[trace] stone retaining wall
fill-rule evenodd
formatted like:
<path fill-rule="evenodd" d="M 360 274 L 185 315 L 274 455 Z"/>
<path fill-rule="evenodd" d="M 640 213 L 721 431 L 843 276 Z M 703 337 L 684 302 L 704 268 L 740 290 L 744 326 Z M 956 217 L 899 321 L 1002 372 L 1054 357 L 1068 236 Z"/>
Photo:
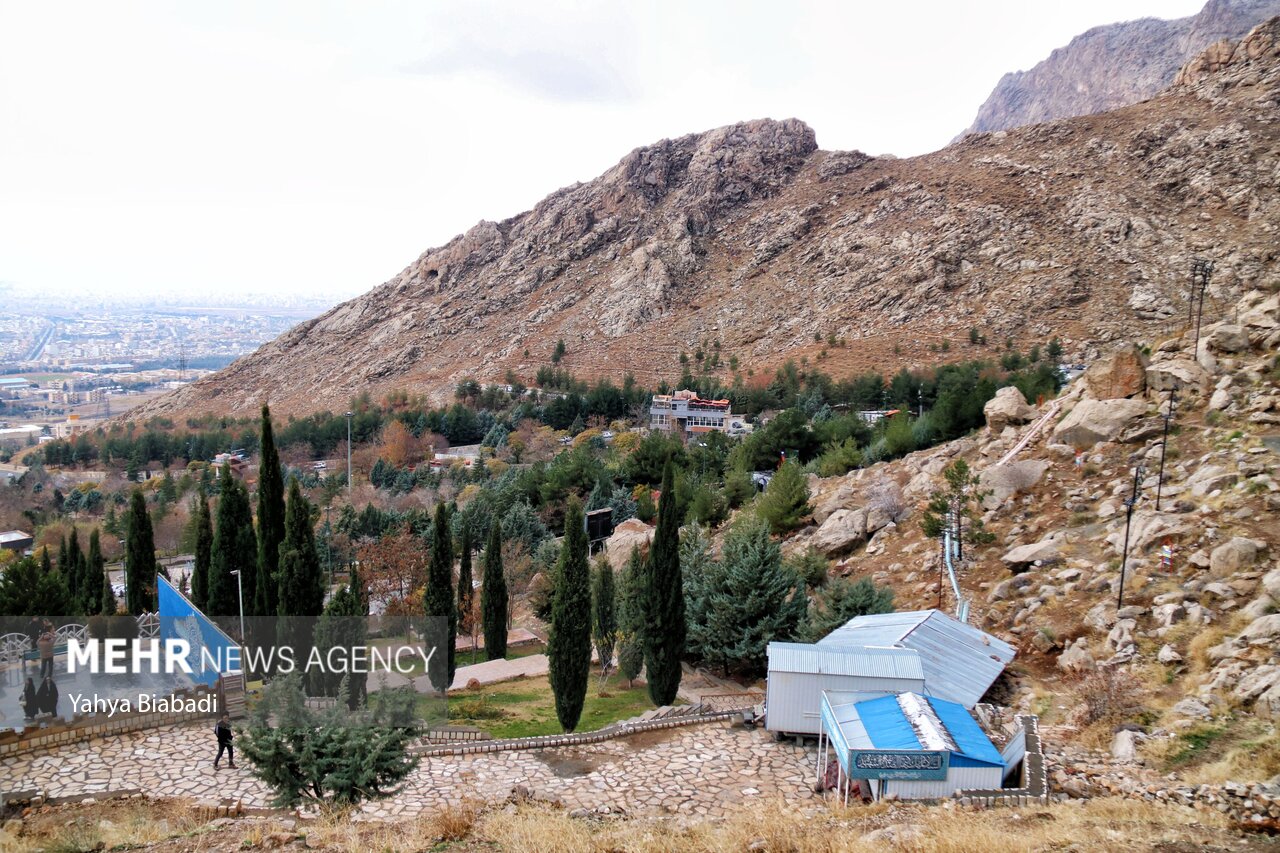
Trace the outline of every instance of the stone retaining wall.
<path fill-rule="evenodd" d="M 992 806 L 999 805 L 1022 806 L 1047 803 L 1049 798 L 1048 775 L 1039 732 L 1038 717 L 1033 715 L 1021 715 L 1016 718 L 1021 728 L 1013 736 L 1025 739 L 1020 784 L 1018 788 L 982 789 L 963 789 L 957 791 L 956 797 L 963 804 Z"/>
<path fill-rule="evenodd" d="M 728 719 L 742 714 L 741 710 L 711 712 L 614 725 L 592 732 L 540 736 L 472 742 L 462 745 L 421 745 L 411 748 L 410 753 L 418 755 L 462 755 L 519 750 L 532 750 L 591 744 L 644 732 Z"/>
<path fill-rule="evenodd" d="M 155 727 L 215 717 L 220 704 L 218 691 L 200 685 L 173 693 L 169 698 L 181 700 L 185 704 L 193 700 L 197 702 L 211 698 L 212 712 L 193 711 L 134 711 L 111 714 L 103 713 L 73 716 L 69 719 L 54 719 L 46 723 L 0 733 L 0 758 L 6 758 L 20 753 Z"/>

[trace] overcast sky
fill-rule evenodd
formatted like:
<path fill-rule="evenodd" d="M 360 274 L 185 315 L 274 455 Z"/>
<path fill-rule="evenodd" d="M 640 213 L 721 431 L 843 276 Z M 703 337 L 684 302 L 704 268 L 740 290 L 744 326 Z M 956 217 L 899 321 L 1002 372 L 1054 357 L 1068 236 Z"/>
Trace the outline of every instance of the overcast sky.
<path fill-rule="evenodd" d="M 909 156 L 936 150 L 967 126 L 1003 72 L 1030 67 L 1090 26 L 1145 16 L 1179 17 L 1197 12 L 1203 0 L 1077 0 L 1073 2 L 690 2 L 323 2 L 53 2 L 0 0 L 0 280 L 28 292 L 44 290 L 149 294 L 273 292 L 353 296 L 393 276 L 421 253 L 478 222 L 518 214 L 558 187 L 595 177 L 637 146 L 746 119 L 800 117 L 815 129 L 820 147 Z"/>

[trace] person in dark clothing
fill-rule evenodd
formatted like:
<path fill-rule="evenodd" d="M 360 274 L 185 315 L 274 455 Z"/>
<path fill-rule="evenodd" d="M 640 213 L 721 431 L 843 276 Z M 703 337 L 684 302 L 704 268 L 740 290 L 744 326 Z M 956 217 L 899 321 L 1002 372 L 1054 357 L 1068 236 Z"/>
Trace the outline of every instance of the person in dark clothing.
<path fill-rule="evenodd" d="M 33 719 L 40 711 L 37 695 L 38 691 L 31 676 L 27 676 L 22 695 L 22 704 L 24 715 L 27 719 Z"/>
<path fill-rule="evenodd" d="M 228 766 L 233 769 L 237 768 L 234 762 L 233 733 L 228 713 L 224 713 L 215 726 L 215 733 L 218 745 L 218 751 L 214 763 L 214 768 L 218 767 L 222 756 L 225 750 L 228 757 Z"/>
<path fill-rule="evenodd" d="M 32 616 L 26 627 L 25 632 L 29 639 L 32 649 L 35 649 L 37 641 L 43 630 L 42 620 L 36 616 Z"/>
<path fill-rule="evenodd" d="M 39 712 L 57 716 L 58 690 L 51 676 L 47 676 L 43 681 L 36 695 Z"/>

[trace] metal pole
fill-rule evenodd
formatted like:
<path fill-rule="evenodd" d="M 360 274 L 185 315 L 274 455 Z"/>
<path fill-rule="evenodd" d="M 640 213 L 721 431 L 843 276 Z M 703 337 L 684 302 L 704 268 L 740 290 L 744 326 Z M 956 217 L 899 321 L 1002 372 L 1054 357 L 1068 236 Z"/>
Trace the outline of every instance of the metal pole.
<path fill-rule="evenodd" d="M 347 421 L 347 477 L 348 495 L 350 500 L 352 488 L 351 453 L 351 420 L 353 416 L 353 412 L 349 411 L 345 414 Z"/>
<path fill-rule="evenodd" d="M 1174 407 L 1176 403 L 1176 387 L 1170 390 L 1167 410 L 1164 417 L 1164 427 L 1159 468 L 1159 475 L 1155 508 L 1158 513 L 1161 505 L 1163 478 L 1163 473 L 1165 462 L 1170 425 L 1174 412 Z"/>
<path fill-rule="evenodd" d="M 1132 514 L 1138 499 L 1138 492 L 1143 472 L 1143 465 L 1138 465 L 1135 469 L 1132 495 L 1125 503 L 1127 508 L 1126 517 L 1126 527 L 1120 571 L 1119 586 L 1117 602 L 1117 622 L 1119 619 L 1119 612 L 1123 606 L 1124 584 L 1127 565 L 1127 556 L 1129 545 Z"/>
<path fill-rule="evenodd" d="M 1213 262 L 1200 260 L 1199 290 L 1199 302 L 1196 319 L 1195 344 L 1193 350 L 1193 358 L 1198 359 L 1198 346 L 1201 328 L 1205 293 L 1213 268 Z"/>

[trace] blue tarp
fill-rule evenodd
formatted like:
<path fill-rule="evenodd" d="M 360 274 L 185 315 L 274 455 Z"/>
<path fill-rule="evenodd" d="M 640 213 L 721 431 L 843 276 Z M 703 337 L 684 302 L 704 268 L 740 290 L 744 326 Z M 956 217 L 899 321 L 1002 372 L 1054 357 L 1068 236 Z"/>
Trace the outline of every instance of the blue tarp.
<path fill-rule="evenodd" d="M 189 676 L 194 683 L 214 686 L 221 671 L 239 670 L 239 645 L 213 623 L 163 577 L 157 577 L 157 585 L 161 639 L 185 639 L 190 645 L 189 662 L 194 672 Z"/>
<path fill-rule="evenodd" d="M 931 697 L 920 697 L 928 702 L 957 748 L 952 754 L 952 766 L 978 766 L 989 765 L 1003 767 L 1004 763 L 999 753 L 977 723 L 962 705 Z M 888 750 L 925 750 L 903 711 L 896 694 L 857 703 L 854 708 L 874 748 Z"/>

